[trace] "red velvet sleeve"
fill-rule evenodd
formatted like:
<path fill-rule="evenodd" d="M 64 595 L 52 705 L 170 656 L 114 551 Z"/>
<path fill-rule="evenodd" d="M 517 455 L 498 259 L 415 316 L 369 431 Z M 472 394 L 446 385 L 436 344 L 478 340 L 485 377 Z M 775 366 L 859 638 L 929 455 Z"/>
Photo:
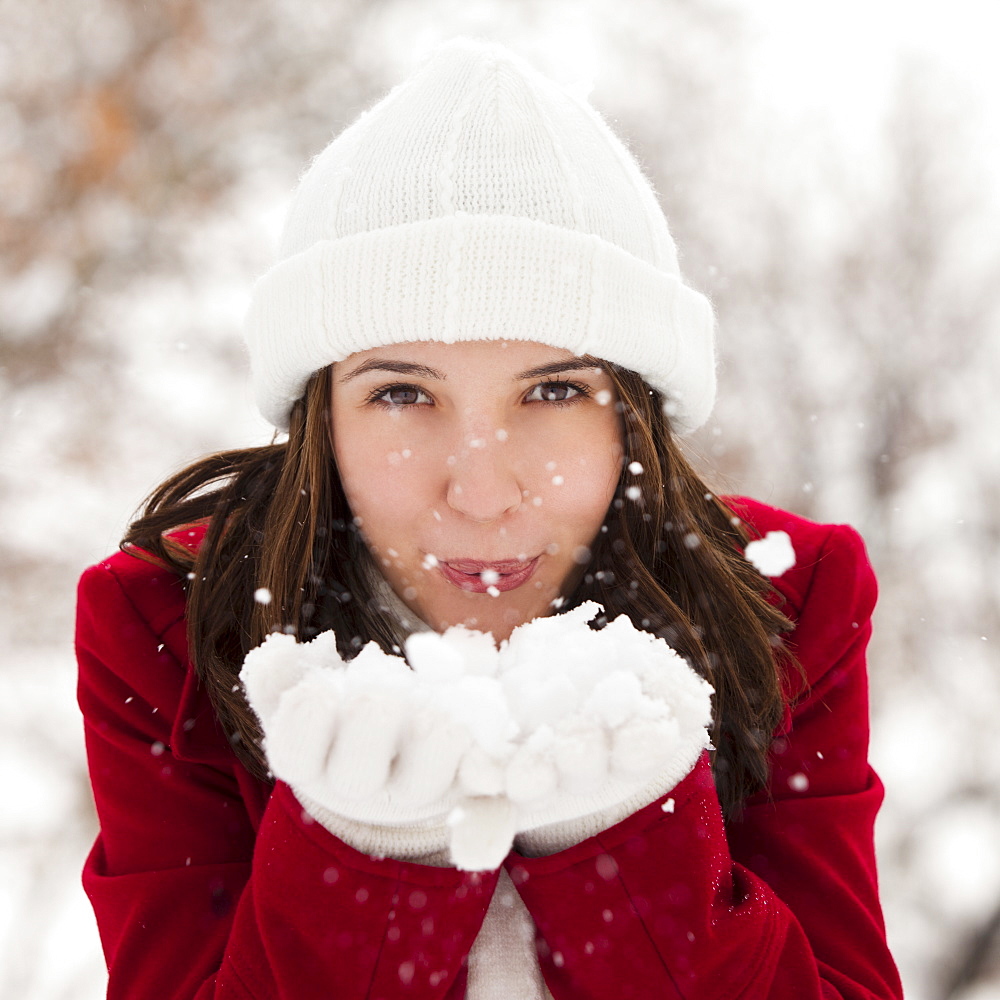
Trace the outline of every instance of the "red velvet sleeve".
<path fill-rule="evenodd" d="M 213 722 L 184 708 L 185 670 L 171 650 L 182 641 L 183 621 L 176 580 L 124 555 L 86 571 L 79 588 L 77 635 L 80 704 L 84 717 L 89 767 L 100 831 L 84 869 L 84 887 L 94 907 L 109 968 L 109 998 L 170 1000 L 237 997 L 342 1000 L 385 997 L 456 998 L 464 996 L 464 961 L 478 932 L 495 885 L 496 873 L 483 875 L 366 857 L 307 818 L 288 787 L 279 783 L 272 795 L 245 772 L 225 745 L 211 752 L 211 732 L 198 751 L 198 733 Z"/>
<path fill-rule="evenodd" d="M 749 802 L 740 822 L 724 823 L 705 754 L 693 772 L 672 792 L 599 835 L 559 853 L 537 858 L 508 857 L 506 866 L 539 930 L 542 973 L 555 1000 L 616 997 L 765 1000 L 897 1000 L 903 993 L 887 946 L 878 898 L 872 829 L 883 789 L 867 763 L 868 707 L 865 656 L 876 584 L 859 536 L 847 526 L 829 528 L 794 579 L 803 583 L 793 644 L 811 686 L 795 704 L 789 726 L 774 740 L 770 788 Z"/>

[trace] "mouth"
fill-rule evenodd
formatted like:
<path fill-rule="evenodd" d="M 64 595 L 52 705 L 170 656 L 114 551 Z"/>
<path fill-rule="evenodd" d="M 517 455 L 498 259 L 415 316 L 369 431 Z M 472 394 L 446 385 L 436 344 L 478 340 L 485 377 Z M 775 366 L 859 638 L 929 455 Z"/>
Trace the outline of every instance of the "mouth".
<path fill-rule="evenodd" d="M 528 561 L 510 560 L 495 562 L 487 562 L 475 560 L 463 560 L 441 561 L 437 564 L 437 568 L 448 582 L 465 591 L 475 593 L 496 593 L 508 591 L 518 588 L 528 581 L 537 567 L 540 557 Z"/>

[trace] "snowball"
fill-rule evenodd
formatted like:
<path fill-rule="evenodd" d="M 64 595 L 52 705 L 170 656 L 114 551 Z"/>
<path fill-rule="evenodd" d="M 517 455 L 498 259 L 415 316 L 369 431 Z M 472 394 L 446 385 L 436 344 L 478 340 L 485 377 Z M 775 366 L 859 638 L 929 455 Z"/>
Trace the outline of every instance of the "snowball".
<path fill-rule="evenodd" d="M 497 869 L 502 863 L 512 844 L 515 832 L 515 812 L 510 803 L 501 798 L 472 798 L 449 814 L 446 822 L 450 829 L 450 850 L 452 861 L 458 869 L 470 871 Z"/>
<path fill-rule="evenodd" d="M 626 719 L 637 713 L 643 696 L 639 678 L 633 673 L 621 670 L 599 681 L 594 687 L 586 703 L 586 709 L 607 726 L 614 727 L 621 725 Z"/>
<path fill-rule="evenodd" d="M 414 671 L 429 677 L 453 677 L 464 674 L 491 676 L 497 672 L 497 651 L 491 634 L 479 632 L 459 625 L 451 627 L 442 634 L 428 631 L 413 633 L 405 642 L 406 656 Z"/>
<path fill-rule="evenodd" d="M 577 710 L 581 700 L 579 691 L 572 678 L 563 671 L 557 670 L 539 672 L 533 666 L 520 666 L 506 676 L 505 681 L 506 694 L 514 716 L 525 730 L 533 730 L 543 725 L 550 725 Z"/>
<path fill-rule="evenodd" d="M 768 531 L 763 539 L 749 542 L 745 549 L 745 556 L 763 576 L 778 577 L 794 566 L 796 559 L 790 537 L 786 531 Z"/>
<path fill-rule="evenodd" d="M 611 754 L 611 763 L 616 770 L 632 774 L 646 774 L 666 758 L 670 757 L 681 741 L 680 727 L 675 719 L 671 718 L 637 720 L 616 732 Z"/>
<path fill-rule="evenodd" d="M 483 676 L 462 677 L 455 683 L 447 684 L 428 694 L 438 708 L 450 718 L 462 723 L 472 734 L 474 743 L 488 754 L 502 757 L 512 751 L 512 742 L 521 730 L 511 712 L 501 684 L 497 679 Z"/>
<path fill-rule="evenodd" d="M 386 654 L 376 642 L 370 640 L 353 659 L 348 661 L 344 670 L 345 682 L 354 690 L 369 690 L 376 693 L 386 690 L 412 687 L 411 671 L 401 658 Z M 321 660 L 316 666 L 323 665 Z M 319 652 L 324 652 L 321 646 Z"/>
<path fill-rule="evenodd" d="M 474 745 L 463 757 L 459 769 L 458 779 L 460 787 L 466 795 L 477 796 L 493 796 L 502 794 L 505 787 L 505 760 L 491 756 L 482 746 Z"/>
<path fill-rule="evenodd" d="M 582 793 L 599 785 L 607 775 L 609 756 L 608 739 L 603 728 L 595 724 L 582 721 L 566 728 L 553 748 L 553 758 L 560 775 L 560 785 L 569 791 Z"/>
<path fill-rule="evenodd" d="M 555 764 L 553 751 L 555 740 L 552 730 L 547 726 L 542 726 L 530 735 L 525 743 L 516 750 L 506 769 L 506 794 L 513 802 L 520 803 L 538 801 L 554 793 L 559 784 L 559 776 Z"/>

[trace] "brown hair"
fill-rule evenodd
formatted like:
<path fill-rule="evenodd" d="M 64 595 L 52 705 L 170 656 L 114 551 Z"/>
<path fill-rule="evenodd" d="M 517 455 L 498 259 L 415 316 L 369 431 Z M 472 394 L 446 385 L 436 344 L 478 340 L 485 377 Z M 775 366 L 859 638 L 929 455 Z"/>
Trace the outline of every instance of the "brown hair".
<path fill-rule="evenodd" d="M 238 758 L 256 777 L 268 777 L 258 721 L 246 702 L 238 678 L 244 656 L 270 632 L 283 629 L 304 639 L 333 628 L 342 657 L 352 657 L 369 639 L 393 652 L 393 631 L 367 580 L 371 557 L 353 521 L 335 466 L 329 434 L 330 368 L 315 374 L 292 411 L 287 442 L 211 455 L 175 475 L 153 492 L 121 543 L 126 550 L 136 547 L 164 561 L 188 583 L 188 637 L 193 663 Z M 671 432 L 661 396 L 633 372 L 594 359 L 608 370 L 619 394 L 626 456 L 617 490 L 585 572 L 565 608 L 593 599 L 604 605 L 607 620 L 626 613 L 636 626 L 663 637 L 715 686 L 713 734 L 715 780 L 725 815 L 736 816 L 745 797 L 767 784 L 767 747 L 783 711 L 781 667 L 793 661 L 776 636 L 792 625 L 768 599 L 771 587 L 741 555 L 749 533 L 724 502 L 711 492 L 685 458 Z M 196 555 L 169 536 L 173 528 L 207 521 L 208 532 Z M 263 587 L 270 595 L 267 604 L 253 596 Z"/>

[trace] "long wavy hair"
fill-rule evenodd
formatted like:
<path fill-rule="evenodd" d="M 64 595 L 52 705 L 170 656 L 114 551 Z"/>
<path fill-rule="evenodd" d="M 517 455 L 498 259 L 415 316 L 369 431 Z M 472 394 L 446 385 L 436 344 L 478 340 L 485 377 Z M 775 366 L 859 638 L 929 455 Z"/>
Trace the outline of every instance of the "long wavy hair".
<path fill-rule="evenodd" d="M 190 656 L 238 759 L 261 780 L 269 777 L 258 721 L 244 698 L 238 676 L 245 654 L 274 630 L 285 630 L 305 641 L 321 630 L 334 629 L 341 655 L 349 659 L 370 639 L 393 652 L 396 634 L 371 585 L 371 556 L 355 524 L 337 473 L 330 435 L 330 371 L 330 367 L 315 374 L 292 411 L 287 442 L 208 455 L 167 480 L 152 493 L 121 543 L 124 550 L 165 563 L 179 574 L 187 589 L 187 625 Z M 782 672 L 796 664 L 779 638 L 792 625 L 779 609 L 770 585 L 742 555 L 750 534 L 730 508 L 708 488 L 684 456 L 670 428 L 662 397 L 634 372 L 594 358 L 609 373 L 617 389 L 626 455 L 617 489 L 583 576 L 563 610 L 592 598 L 604 606 L 607 621 L 625 613 L 635 625 L 667 640 L 714 686 L 712 770 L 725 816 L 736 817 L 746 797 L 767 785 L 767 747 L 783 713 Z M 207 522 L 206 536 L 195 553 L 171 536 L 178 527 Z M 263 588 L 270 596 L 266 603 L 254 597 Z"/>

